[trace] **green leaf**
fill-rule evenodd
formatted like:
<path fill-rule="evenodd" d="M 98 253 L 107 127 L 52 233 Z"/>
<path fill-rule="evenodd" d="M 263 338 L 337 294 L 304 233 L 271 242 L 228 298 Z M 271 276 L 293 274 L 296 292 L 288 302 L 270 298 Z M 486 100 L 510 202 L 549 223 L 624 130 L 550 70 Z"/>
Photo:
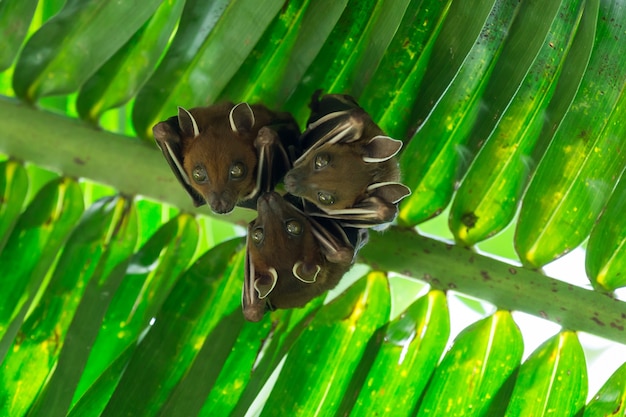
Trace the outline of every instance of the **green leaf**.
<path fill-rule="evenodd" d="M 450 326 L 446 297 L 442 291 L 434 290 L 419 299 L 406 309 L 399 317 L 392 321 L 386 329 L 382 345 L 365 381 L 350 415 L 381 415 L 410 416 L 414 406 L 421 395 L 443 352 L 449 336 Z"/>
<path fill-rule="evenodd" d="M 112 212 L 111 223 L 105 233 L 97 242 L 104 249 L 91 277 L 86 276 L 88 280 L 82 296 L 77 297 L 80 301 L 76 309 L 52 375 L 46 382 L 44 390 L 40 393 L 29 411 L 29 416 L 65 417 L 70 407 L 74 391 L 81 378 L 86 363 L 108 306 L 124 277 L 137 237 L 137 213 L 131 200 L 122 197 L 103 200 L 106 204 L 115 205 Z M 62 275 L 66 277 L 72 276 L 70 272 L 62 269 L 64 258 L 62 257 L 57 267 Z M 91 235 L 95 230 L 79 230 L 82 235 Z M 65 314 L 73 310 L 68 306 L 63 308 Z M 92 258 L 84 261 L 87 263 L 92 262 L 97 259 Z M 86 285 L 79 281 L 77 287 L 80 288 Z M 70 239 L 67 248 L 76 242 Z M 70 260 L 80 260 L 77 255 Z"/>
<path fill-rule="evenodd" d="M 437 369 L 420 405 L 418 415 L 448 416 L 453 414 L 457 415 L 478 416 L 487 415 L 503 385 L 519 365 L 523 354 L 523 343 L 521 334 L 509 312 L 500 310 L 488 317 L 472 325 L 461 332 Z"/>
<path fill-rule="evenodd" d="M 516 249 L 523 263 L 533 267 L 540 267 L 575 248 L 588 236 L 595 221 L 607 202 L 612 187 L 607 184 L 615 184 L 626 164 L 626 153 L 621 151 L 626 130 L 622 109 L 626 106 L 626 49 L 619 37 L 623 35 L 623 29 L 619 23 L 626 19 L 626 3 L 605 1 L 601 3 L 594 48 L 588 67 L 577 94 L 567 114 L 559 126 L 552 142 L 540 163 L 524 198 L 515 238 Z"/>
<path fill-rule="evenodd" d="M 287 415 L 295 416 L 310 415 L 312 410 L 323 410 L 328 414 L 333 414 L 340 406 L 352 375 L 358 369 L 363 370 L 359 362 L 374 331 L 384 324 L 389 318 L 390 303 L 387 279 L 382 273 L 374 272 L 356 282 L 341 296 L 319 310 L 316 315 L 291 349 L 276 383 L 263 409 L 262 416 Z M 317 359 L 326 358 L 322 361 Z"/>
<path fill-rule="evenodd" d="M 598 417 L 623 415 L 626 411 L 626 363 L 619 367 L 594 396 L 585 408 L 584 417 Z"/>
<path fill-rule="evenodd" d="M 371 115 L 384 131 L 393 137 L 403 138 L 412 121 L 411 116 L 417 97 L 416 93 L 421 83 L 432 49 L 435 40 L 440 31 L 450 6 L 452 0 L 438 0 L 434 2 L 411 1 L 397 31 L 385 53 L 376 71 L 364 91 L 360 103 Z"/>
<path fill-rule="evenodd" d="M 64 178 L 46 184 L 20 216 L 0 255 L 0 273 L 3 289 L 0 293 L 0 358 L 2 358 L 10 345 L 30 305 L 48 270 L 55 259 L 58 251 L 83 211 L 82 198 L 79 185 L 73 180 Z"/>
<path fill-rule="evenodd" d="M 149 0 L 142 2 L 140 8 L 135 2 L 129 1 L 101 0 L 68 0 L 63 9 L 30 38 L 21 53 L 15 69 L 14 88 L 16 95 L 28 101 L 33 101 L 39 97 L 74 92 L 86 80 L 131 37 L 156 9 L 160 1 L 156 0 Z"/>
<path fill-rule="evenodd" d="M 21 415 L 30 408 L 32 402 L 54 370 L 61 372 L 59 361 L 60 355 L 71 364 L 74 359 L 72 354 L 69 358 L 61 352 L 67 339 L 72 344 L 68 331 L 83 296 L 91 280 L 97 286 L 104 280 L 120 260 L 115 256 L 111 257 L 112 264 L 107 261 L 111 254 L 120 251 L 123 257 L 134 244 L 134 234 L 130 230 L 127 236 L 122 234 L 128 221 L 125 214 L 125 203 L 123 199 L 105 199 L 95 204 L 86 211 L 77 227 L 73 231 L 56 265 L 49 283 L 39 301 L 22 326 L 0 369 L 1 393 L 0 414 L 13 415 Z M 129 244 L 116 245 L 116 240 L 130 240 Z M 52 384 L 54 390 L 64 385 Z M 88 353 L 88 349 L 82 346 L 83 354 Z M 82 368 L 69 366 L 76 372 Z M 68 391 L 71 399 L 72 385 Z M 79 345 L 82 338 L 82 334 L 78 339 Z M 73 337 L 77 337 L 76 333 L 72 332 Z M 93 300 L 88 302 L 97 305 Z M 90 336 L 85 335 L 87 342 Z"/>
<path fill-rule="evenodd" d="M 18 162 L 10 160 L 0 162 L 0 254 L 17 221 L 23 205 L 28 187 L 28 178 L 24 166 Z"/>
<path fill-rule="evenodd" d="M 586 0 L 581 21 L 575 35 L 571 48 L 567 55 L 552 98 L 544 114 L 545 121 L 530 158 L 527 162 L 531 173 L 543 156 L 552 139 L 555 132 L 568 110 L 577 92 L 586 70 L 594 46 L 599 9 L 600 0 Z"/>
<path fill-rule="evenodd" d="M 450 12 L 436 44 L 426 77 L 434 82 L 425 85 L 421 94 L 426 96 L 421 107 L 432 106 L 432 101 L 438 100 L 434 108 L 418 108 L 419 113 L 423 113 L 426 119 L 403 151 L 400 159 L 403 175 L 403 182 L 412 189 L 412 194 L 402 202 L 398 220 L 402 225 L 414 225 L 440 213 L 450 201 L 461 157 L 458 150 L 466 141 L 479 109 L 481 97 L 501 52 L 507 32 L 519 7 L 519 3 L 501 2 L 494 4 L 493 0 L 486 0 L 476 4 L 465 2 L 453 2 Z M 502 29 L 495 32 L 490 29 L 495 26 Z M 469 20 L 473 24 L 466 26 L 462 23 Z M 432 91 L 438 85 L 442 91 Z M 443 85 L 449 87 L 443 92 Z"/>
<path fill-rule="evenodd" d="M 236 98 L 240 100 L 255 102 L 261 101 L 272 108 L 282 104 L 293 91 L 304 75 L 304 71 L 311 66 L 314 59 L 325 58 L 326 63 L 333 57 L 324 57 L 323 45 L 327 42 L 341 43 L 341 37 L 337 39 L 333 38 L 335 25 L 344 11 L 349 14 L 346 8 L 347 0 L 335 1 L 328 0 L 306 1 L 288 2 L 286 9 L 276 17 L 271 25 L 221 95 L 222 100 L 232 100 Z M 263 80 L 259 83 L 250 83 L 251 79 Z M 287 108 L 294 108 L 290 103 Z"/>
<path fill-rule="evenodd" d="M 37 5 L 37 0 L 5 0 L 0 3 L 0 39 L 2 39 L 2 46 L 0 49 L 0 72 L 10 67 L 17 55 L 23 41 L 26 36 Z"/>
<path fill-rule="evenodd" d="M 584 2 L 580 0 L 528 3 L 535 6 L 534 14 L 539 17 L 532 20 L 546 22 L 547 30 L 537 24 L 527 23 L 525 18 L 530 7 L 523 8 L 518 17 L 523 31 L 513 31 L 505 47 L 508 53 L 522 52 L 530 56 L 534 49 L 528 44 L 535 44 L 533 37 L 541 40 L 539 49 L 510 100 L 504 108 L 493 106 L 488 95 L 484 98 L 485 105 L 501 117 L 472 163 L 457 192 L 450 211 L 450 229 L 458 242 L 470 246 L 499 232 L 513 219 L 526 182 L 527 161 L 538 138 L 544 119 L 544 114 L 552 95 L 582 15 Z M 494 70 L 497 75 L 493 77 L 494 87 L 503 92 L 509 84 L 516 85 L 511 76 L 510 66 Z M 504 52 L 500 62 L 510 63 L 510 56 Z M 559 7 L 552 10 L 551 3 Z"/>
<path fill-rule="evenodd" d="M 222 0 L 211 2 L 200 0 L 189 0 L 186 5 L 175 38 L 157 70 L 138 94 L 133 110 L 133 121 L 136 130 L 141 137 L 151 137 L 152 126 L 176 113 L 177 106 L 191 107 L 213 103 L 248 55 L 284 2 L 280 0 L 265 1 L 262 6 L 255 0 L 244 0 L 233 2 Z"/>
<path fill-rule="evenodd" d="M 130 346 L 133 350 L 142 332 L 149 328 L 149 322 L 157 313 L 177 280 L 186 268 L 194 253 L 198 242 L 198 225 L 194 218 L 188 215 L 181 215 L 162 226 L 157 232 L 130 260 L 124 279 L 111 301 L 106 315 L 102 321 L 101 328 L 91 350 L 89 358 L 74 396 L 74 402 L 78 401 L 103 372 L 122 354 L 127 354 Z"/>
<path fill-rule="evenodd" d="M 538 348 L 521 366 L 506 414 L 506 416 L 531 416 L 550 415 L 567 417 L 575 415 L 584 405 L 587 392 L 587 374 L 584 354 L 576 333 L 569 331 L 564 331 L 554 336 Z"/>
<path fill-rule="evenodd" d="M 101 414 L 109 400 L 122 375 L 128 361 L 135 347 L 130 345 L 106 370 L 99 375 L 97 381 L 89 387 L 89 389 L 70 410 L 67 417 L 91 417 Z"/>
<path fill-rule="evenodd" d="M 367 0 L 369 1 L 350 1 L 317 55 L 301 79 L 286 103 L 285 108 L 297 110 L 293 112 L 295 118 L 304 122 L 308 117 L 308 105 L 314 92 L 320 88 L 328 93 L 349 93 L 356 97 L 361 93 L 351 87 L 356 83 L 361 83 L 360 90 L 366 85 L 378 65 L 387 46 L 395 33 L 398 24 L 407 7 L 408 1 L 402 0 L 394 3 L 394 7 L 385 7 L 383 1 Z M 395 19 L 385 21 L 381 19 L 392 13 Z M 362 45 L 368 45 L 367 49 Z"/>
<path fill-rule="evenodd" d="M 262 341 L 261 347 L 258 351 L 257 362 L 251 367 L 252 371 L 249 379 L 230 415 L 234 416 L 245 415 L 275 370 L 303 331 L 307 328 L 310 321 L 322 305 L 322 296 L 310 301 L 304 308 L 277 311 L 265 316 L 264 320 L 271 316 L 272 329 L 267 338 Z M 209 417 L 215 415 L 221 415 L 231 410 L 224 409 L 230 396 L 224 401 L 218 392 L 213 391 L 207 400 L 200 415 Z M 240 376 L 236 375 L 237 380 L 241 381 Z M 249 370 L 245 365 L 244 369 Z"/>
<path fill-rule="evenodd" d="M 201 406 L 200 412 L 195 414 L 202 416 L 228 416 L 239 400 L 253 374 L 257 372 L 256 362 L 259 358 L 261 349 L 268 344 L 268 340 L 274 337 L 276 333 L 283 330 L 283 321 L 273 322 L 266 318 L 260 323 L 254 323 L 248 322 L 243 325 L 236 341 L 230 347 L 227 358 L 218 363 L 222 366 L 215 366 L 215 358 L 206 359 L 199 356 L 195 362 L 199 363 L 212 361 L 211 366 L 220 371 L 214 385 L 198 399 Z M 205 376 L 201 374 L 197 378 L 189 382 L 198 385 L 206 385 Z M 241 313 L 238 308 L 234 314 L 241 319 Z M 270 353 L 264 349 L 264 355 Z"/>
<path fill-rule="evenodd" d="M 623 173 L 619 182 L 614 190 L 605 210 L 594 227 L 592 231 L 588 242 L 585 261 L 587 274 L 594 287 L 609 291 L 626 286 L 626 220 L 624 214 L 626 210 L 626 175 Z"/>
<path fill-rule="evenodd" d="M 82 118 L 95 122 L 107 110 L 121 105 L 132 99 L 152 73 L 165 48 L 181 14 L 185 1 L 181 0 L 169 0 L 161 3 L 154 13 L 136 33 L 83 85 L 77 99 L 77 110 Z"/>
<path fill-rule="evenodd" d="M 235 310 L 221 319 L 206 338 L 205 342 L 184 376 L 173 390 L 158 413 L 163 416 L 180 415 L 198 415 L 206 397 L 210 394 L 217 379 L 223 369 L 223 365 L 234 348 L 236 341 L 246 322 L 239 307 Z"/>
<path fill-rule="evenodd" d="M 243 274 L 243 252 L 237 250 L 243 245 L 242 239 L 233 239 L 213 248 L 191 266 L 174 287 L 155 318 L 155 322 L 135 350 L 118 385 L 102 415 L 107 416 L 132 415 L 151 416 L 157 414 L 196 357 L 205 342 L 211 340 L 208 336 L 224 315 L 240 307 L 241 278 Z M 239 332 L 236 325 L 232 331 Z"/>
<path fill-rule="evenodd" d="M 138 246 L 142 246 L 166 223 L 176 216 L 178 212 L 177 208 L 170 207 L 158 202 L 141 198 L 135 198 L 135 204 L 138 215 L 138 225 L 139 231 L 138 242 Z"/>

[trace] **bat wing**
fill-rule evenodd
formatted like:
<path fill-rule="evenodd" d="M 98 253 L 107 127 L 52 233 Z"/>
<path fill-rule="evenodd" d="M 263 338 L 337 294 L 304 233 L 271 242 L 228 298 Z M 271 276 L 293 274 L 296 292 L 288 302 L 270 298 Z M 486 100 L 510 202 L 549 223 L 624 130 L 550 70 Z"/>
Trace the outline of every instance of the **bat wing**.
<path fill-rule="evenodd" d="M 277 183 L 281 180 L 284 175 L 292 166 L 293 161 L 292 156 L 296 151 L 293 146 L 286 145 L 277 131 L 267 126 L 260 129 L 254 143 L 258 153 L 257 176 L 256 188 L 245 198 L 255 201 L 261 193 L 272 191 Z"/>
<path fill-rule="evenodd" d="M 314 210 L 309 214 L 318 217 L 329 218 L 339 220 L 342 226 L 358 228 L 370 228 L 379 226 L 393 221 L 397 215 L 398 211 L 397 206 L 400 200 L 412 193 L 409 188 L 402 184 L 397 182 L 385 182 L 381 183 L 373 184 L 367 188 L 367 197 L 359 201 L 349 208 L 333 210 L 334 209 L 324 209 L 324 211 Z"/>
<path fill-rule="evenodd" d="M 350 96 L 340 95 L 325 95 L 320 99 L 318 91 L 313 97 L 310 105 L 312 112 L 307 124 L 307 128 L 302 135 L 302 146 L 307 150 L 293 163 L 296 165 L 310 154 L 324 147 L 339 143 L 350 143 L 361 139 L 366 128 L 375 128 L 375 134 L 382 134 L 381 130 L 372 122 L 369 116 Z"/>
<path fill-rule="evenodd" d="M 250 321 L 260 321 L 268 307 L 268 301 L 266 298 L 272 291 L 276 284 L 278 277 L 275 269 L 271 268 L 266 268 L 261 265 L 255 265 L 256 261 L 250 249 L 250 231 L 249 229 L 246 245 L 247 249 L 246 251 L 244 280 L 242 294 L 242 305 L 244 317 Z"/>
<path fill-rule="evenodd" d="M 165 121 L 159 123 L 153 127 L 153 133 L 157 143 L 175 176 L 179 182 L 192 199 L 194 206 L 200 206 L 206 204 L 204 198 L 190 186 L 190 180 L 183 167 L 182 144 L 182 139 L 178 127 L 178 117 L 172 117 Z"/>

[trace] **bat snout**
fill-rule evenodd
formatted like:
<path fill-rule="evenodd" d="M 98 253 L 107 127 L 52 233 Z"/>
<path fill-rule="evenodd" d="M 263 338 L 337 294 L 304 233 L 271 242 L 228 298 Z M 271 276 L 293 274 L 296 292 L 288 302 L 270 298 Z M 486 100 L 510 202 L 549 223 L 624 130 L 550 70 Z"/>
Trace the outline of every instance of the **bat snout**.
<path fill-rule="evenodd" d="M 285 190 L 290 193 L 295 195 L 299 195 L 303 194 L 303 180 L 302 175 L 299 174 L 298 171 L 292 170 L 286 174 L 284 178 L 284 182 Z"/>
<path fill-rule="evenodd" d="M 211 208 L 214 213 L 221 214 L 227 214 L 233 211 L 236 203 L 237 202 L 226 193 L 219 194 L 217 193 L 212 193 L 208 196 L 207 201 Z"/>
<path fill-rule="evenodd" d="M 260 214 L 269 213 L 277 214 L 282 213 L 283 209 L 284 202 L 282 197 L 277 193 L 272 191 L 264 194 L 258 199 L 257 204 L 257 210 Z"/>

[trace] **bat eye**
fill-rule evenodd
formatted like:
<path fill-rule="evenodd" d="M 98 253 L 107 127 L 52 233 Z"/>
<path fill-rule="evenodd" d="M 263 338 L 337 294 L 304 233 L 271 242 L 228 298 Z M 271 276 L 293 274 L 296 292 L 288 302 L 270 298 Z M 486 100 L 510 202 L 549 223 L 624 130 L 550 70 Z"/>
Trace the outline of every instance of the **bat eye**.
<path fill-rule="evenodd" d="M 315 165 L 315 169 L 318 170 L 323 168 L 327 166 L 330 161 L 330 156 L 326 153 L 322 153 L 317 155 L 316 155 L 314 163 Z"/>
<path fill-rule="evenodd" d="M 332 205 L 336 202 L 334 196 L 329 193 L 323 192 L 318 192 L 318 194 L 317 198 L 320 203 L 324 205 Z"/>
<path fill-rule="evenodd" d="M 193 169 L 192 174 L 192 176 L 195 182 L 198 183 L 203 183 L 207 181 L 207 174 L 205 168 L 202 166 L 197 166 Z"/>
<path fill-rule="evenodd" d="M 296 220 L 290 220 L 286 222 L 286 229 L 289 234 L 294 235 L 300 235 L 302 232 L 302 226 L 300 222 Z"/>
<path fill-rule="evenodd" d="M 243 178 L 246 174 L 246 168 L 243 163 L 239 162 L 233 164 L 230 168 L 229 174 L 231 179 L 239 179 Z"/>
<path fill-rule="evenodd" d="M 263 241 L 264 237 L 264 233 L 262 228 L 257 228 L 252 231 L 252 232 L 250 236 L 253 242 L 257 245 L 261 243 Z"/>

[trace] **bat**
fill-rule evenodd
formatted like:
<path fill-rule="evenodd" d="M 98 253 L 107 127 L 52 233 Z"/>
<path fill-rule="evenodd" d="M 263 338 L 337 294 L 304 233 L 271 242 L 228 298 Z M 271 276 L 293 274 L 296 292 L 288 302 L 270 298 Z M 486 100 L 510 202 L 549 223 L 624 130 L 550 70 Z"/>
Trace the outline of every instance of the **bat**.
<path fill-rule="evenodd" d="M 367 231 L 363 229 L 344 229 L 336 222 L 329 219 L 314 219 L 307 215 L 296 199 L 288 195 L 284 197 L 275 192 L 261 194 L 257 201 L 258 216 L 248 227 L 245 273 L 242 297 L 243 314 L 248 321 L 259 321 L 267 310 L 300 307 L 335 286 L 352 265 L 357 252 L 367 240 Z"/>
<path fill-rule="evenodd" d="M 299 153 L 299 127 L 290 114 L 274 112 L 259 104 L 240 103 L 236 105 L 229 102 L 212 106 L 187 109 L 179 107 L 177 115 L 155 125 L 152 130 L 157 143 L 170 167 L 196 206 L 208 204 L 215 213 L 226 214 L 232 211 L 236 205 L 255 209 L 256 199 L 262 192 L 271 190 L 291 166 L 291 162 Z"/>
<path fill-rule="evenodd" d="M 402 147 L 402 142 L 386 136 L 351 96 L 333 94 L 320 97 L 320 92 L 316 92 L 311 101 L 311 115 L 307 123 L 307 128 L 301 138 L 304 153 L 294 162 L 293 167 L 284 177 L 285 191 L 310 201 L 322 211 L 316 215 L 342 220 L 342 224 L 357 227 L 371 227 L 392 221 L 397 216 L 397 205 L 400 200 L 410 194 L 410 189 L 399 182 L 400 172 L 395 156 Z"/>

